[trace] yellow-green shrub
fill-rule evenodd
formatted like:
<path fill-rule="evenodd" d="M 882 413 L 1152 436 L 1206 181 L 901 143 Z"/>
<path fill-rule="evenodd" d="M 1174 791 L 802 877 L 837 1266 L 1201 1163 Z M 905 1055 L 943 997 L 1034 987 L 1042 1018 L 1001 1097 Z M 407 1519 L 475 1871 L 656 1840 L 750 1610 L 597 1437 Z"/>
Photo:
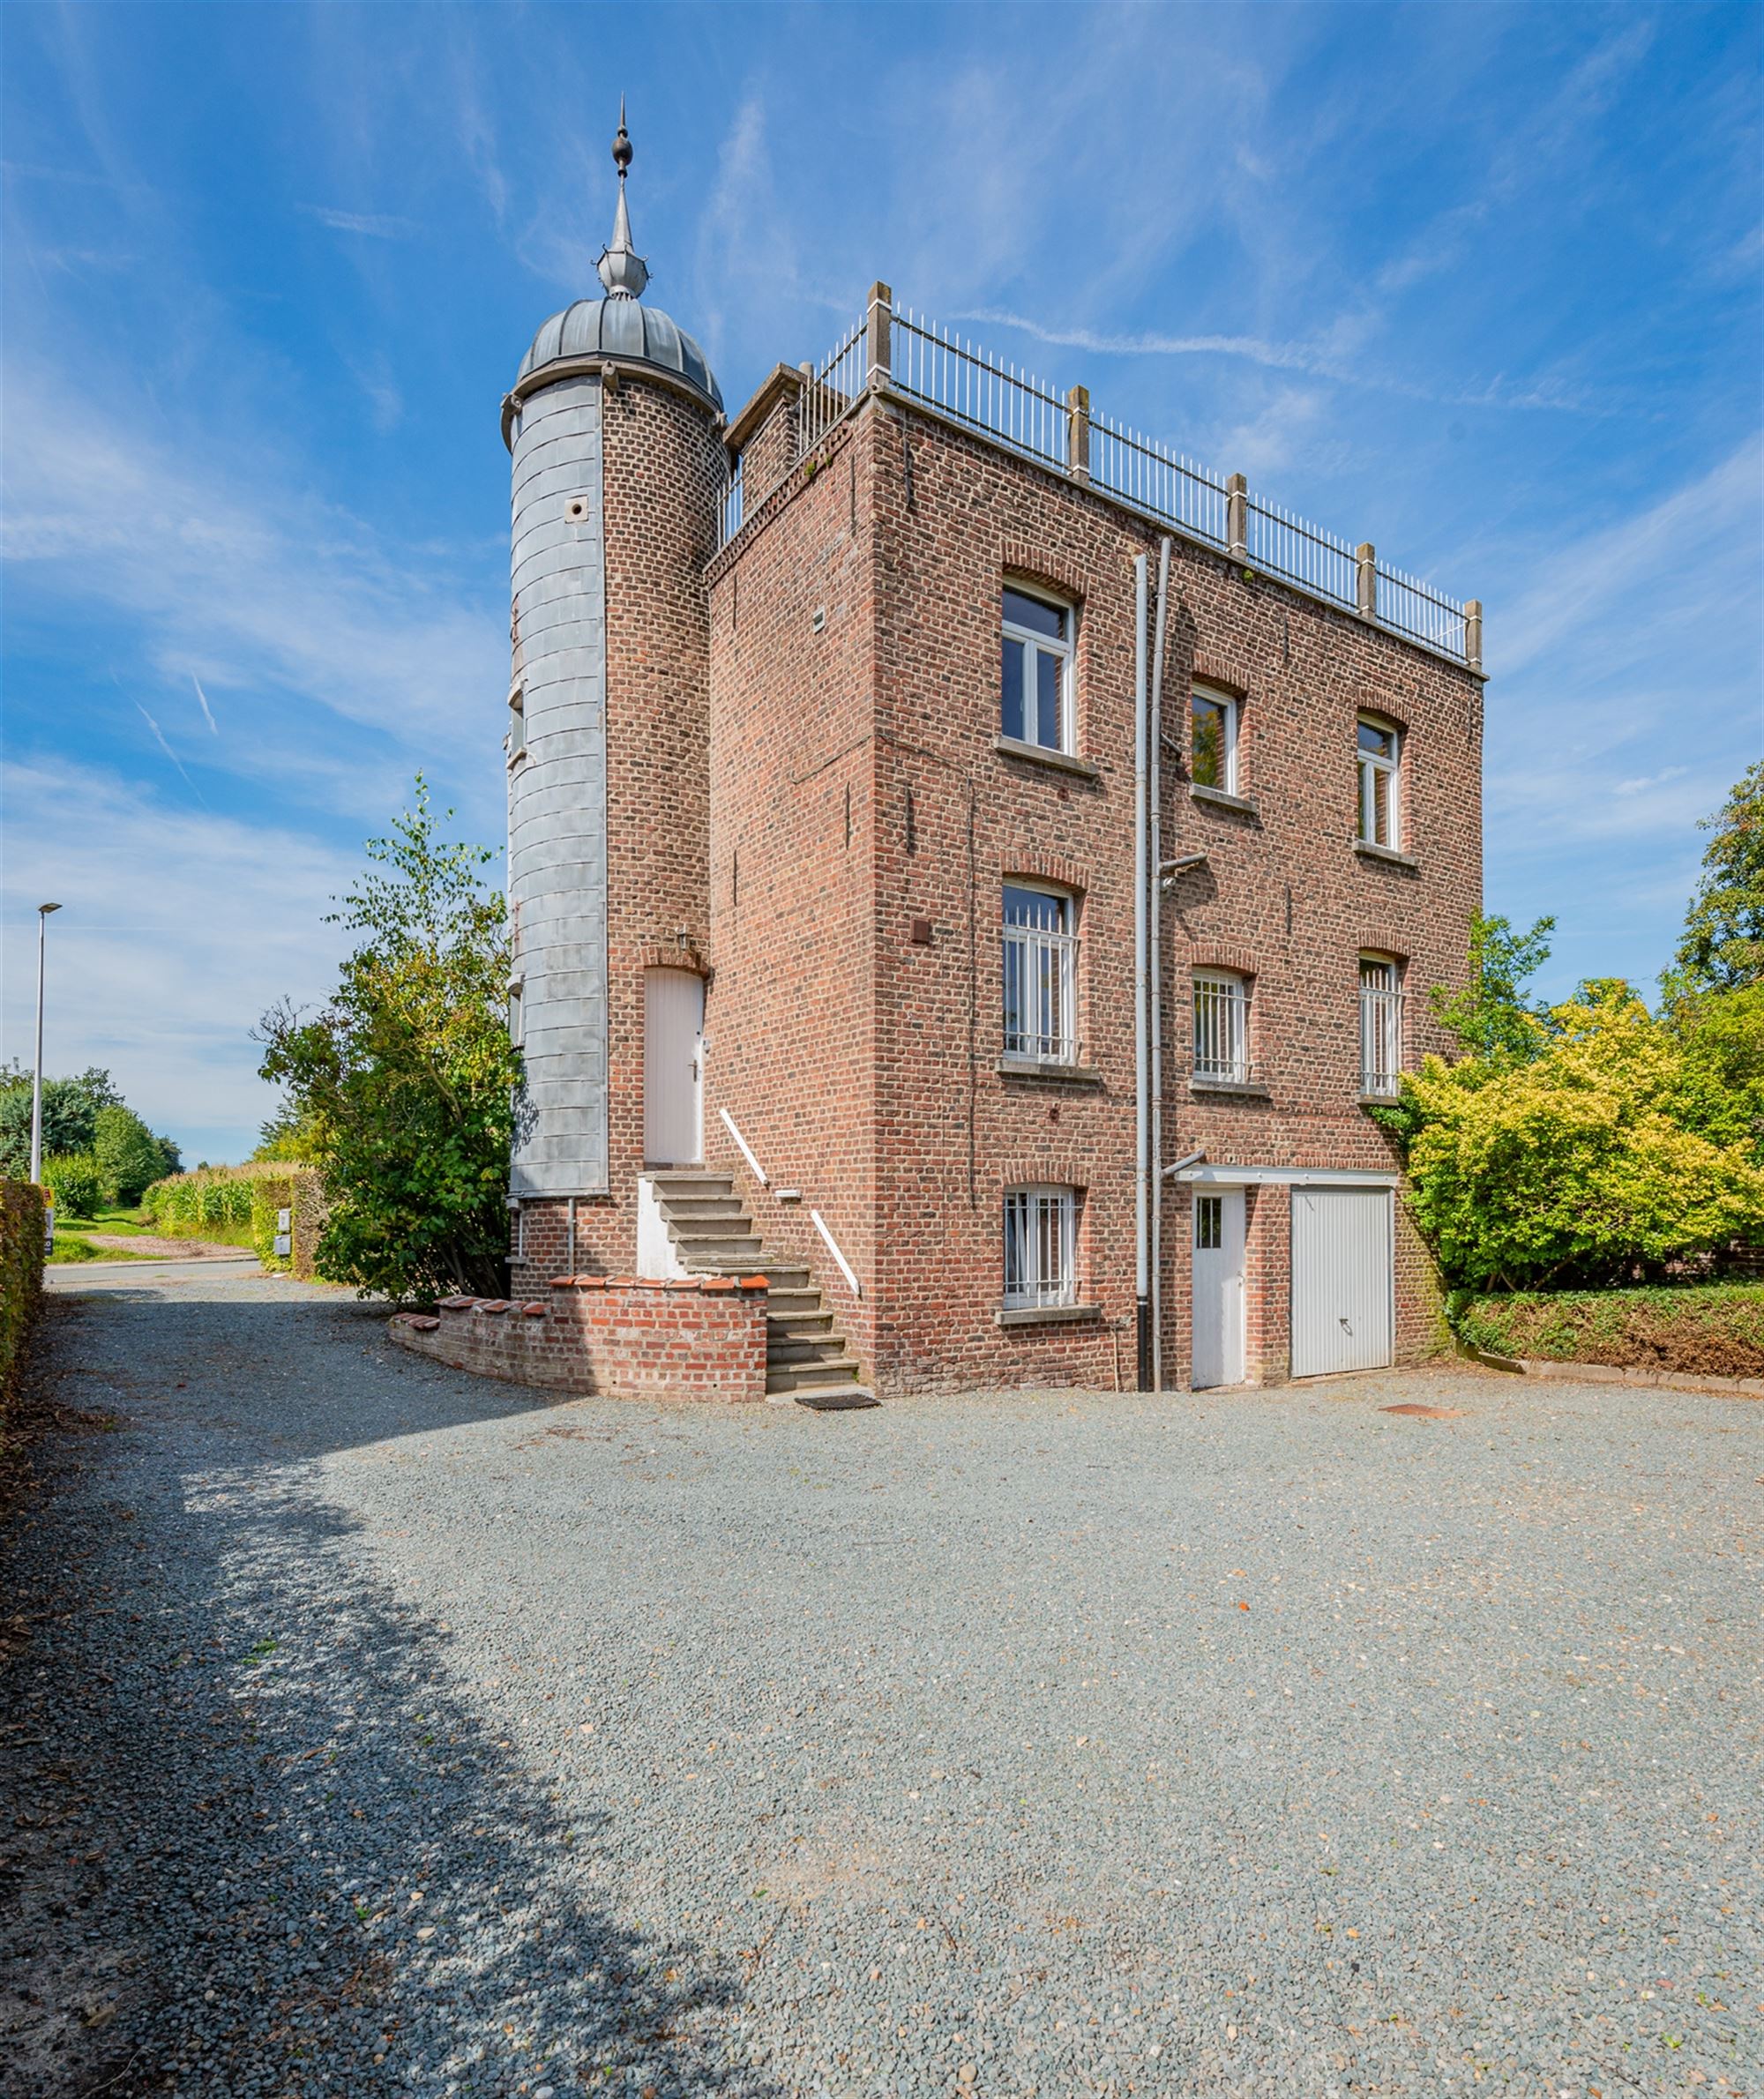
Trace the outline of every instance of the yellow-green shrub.
<path fill-rule="evenodd" d="M 0 1178 L 0 1433 L 3 1430 L 27 1341 L 41 1304 L 46 1222 L 43 1191 L 28 1182 Z"/>

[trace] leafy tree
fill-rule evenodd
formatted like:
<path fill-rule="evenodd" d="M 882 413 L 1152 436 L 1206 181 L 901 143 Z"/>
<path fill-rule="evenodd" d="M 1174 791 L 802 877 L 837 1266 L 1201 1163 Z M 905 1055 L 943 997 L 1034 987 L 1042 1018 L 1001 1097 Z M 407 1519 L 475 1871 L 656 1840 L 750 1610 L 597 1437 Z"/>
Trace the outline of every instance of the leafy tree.
<path fill-rule="evenodd" d="M 250 1156 L 253 1162 L 318 1164 L 320 1140 L 318 1127 L 290 1102 L 285 1102 L 260 1127 L 259 1142 Z"/>
<path fill-rule="evenodd" d="M 1529 1062 L 1541 1054 L 1548 1041 L 1549 1009 L 1542 1001 L 1528 997 L 1525 987 L 1549 959 L 1554 917 L 1540 917 L 1526 933 L 1516 932 L 1506 916 L 1478 916 L 1472 921 L 1469 945 L 1469 972 L 1465 988 L 1454 993 L 1436 985 L 1429 995 L 1436 1018 L 1457 1037 L 1463 1053 L 1495 1064 Z"/>
<path fill-rule="evenodd" d="M 509 960 L 502 896 L 483 887 L 480 870 L 495 857 L 488 848 L 439 841 L 425 782 L 417 775 L 415 809 L 398 818 L 391 838 L 369 842 L 371 868 L 329 920 L 361 936 L 326 1009 L 306 1020 L 284 1003 L 264 1016 L 262 1076 L 285 1087 L 290 1115 L 310 1135 L 330 1202 L 317 1253 L 321 1274 L 404 1298 L 459 1289 L 496 1294 L 505 1285 L 507 1164 L 519 1064 L 504 1020 Z"/>
<path fill-rule="evenodd" d="M 178 1169 L 178 1148 L 168 1139 L 156 1136 L 138 1114 L 118 1102 L 101 1108 L 95 1116 L 93 1153 L 108 1202 L 131 1206 L 138 1203 L 147 1186 Z"/>
<path fill-rule="evenodd" d="M 42 1101 L 42 1148 L 44 1155 L 89 1153 L 94 1144 L 96 1116 L 102 1108 L 121 1105 L 121 1096 L 113 1085 L 108 1072 L 93 1066 L 75 1078 L 45 1079 Z M 16 1179 L 26 1177 L 30 1168 L 33 1085 L 32 1073 L 15 1063 L 0 1072 L 0 1171 Z"/>
<path fill-rule="evenodd" d="M 1653 1265 L 1764 1231 L 1764 1175 L 1750 1143 L 1709 1110 L 1709 1073 L 1721 1045 L 1708 1044 L 1703 1063 L 1619 981 L 1594 982 L 1547 1014 L 1544 1045 L 1529 1061 L 1496 1065 L 1476 1057 L 1452 1066 L 1431 1056 L 1402 1083 L 1413 1122 L 1407 1158 L 1414 1218 L 1454 1281 L 1477 1289 L 1608 1282 L 1638 1260 Z"/>
<path fill-rule="evenodd" d="M 1722 809 L 1699 826 L 1713 834 L 1703 855 L 1701 878 L 1689 907 L 1673 969 L 1662 979 L 1668 1003 L 1700 992 L 1733 990 L 1764 978 L 1764 759 L 1752 766 L 1732 789 Z"/>

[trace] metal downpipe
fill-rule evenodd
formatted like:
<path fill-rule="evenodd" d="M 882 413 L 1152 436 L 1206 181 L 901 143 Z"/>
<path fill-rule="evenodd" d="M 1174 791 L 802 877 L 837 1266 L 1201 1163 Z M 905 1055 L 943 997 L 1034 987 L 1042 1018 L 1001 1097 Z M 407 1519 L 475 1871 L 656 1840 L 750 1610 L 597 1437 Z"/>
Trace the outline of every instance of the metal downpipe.
<path fill-rule="evenodd" d="M 1136 1131 L 1135 1212 L 1136 1231 L 1135 1307 L 1136 1390 L 1149 1388 L 1150 1326 L 1148 1313 L 1150 1266 L 1149 1229 L 1151 1210 L 1147 985 L 1149 891 L 1147 683 L 1147 556 L 1135 557 L 1135 643 L 1134 1021 Z"/>
<path fill-rule="evenodd" d="M 1149 1295 L 1153 1392 L 1163 1391 L 1162 1275 L 1162 1001 L 1161 872 L 1163 863 L 1161 768 L 1162 672 L 1167 626 L 1168 590 L 1171 542 L 1167 535 L 1161 542 L 1155 640 L 1153 645 L 1147 739 L 1149 748 L 1147 852 L 1148 985 L 1150 1092 L 1149 1160 L 1150 1163 Z"/>

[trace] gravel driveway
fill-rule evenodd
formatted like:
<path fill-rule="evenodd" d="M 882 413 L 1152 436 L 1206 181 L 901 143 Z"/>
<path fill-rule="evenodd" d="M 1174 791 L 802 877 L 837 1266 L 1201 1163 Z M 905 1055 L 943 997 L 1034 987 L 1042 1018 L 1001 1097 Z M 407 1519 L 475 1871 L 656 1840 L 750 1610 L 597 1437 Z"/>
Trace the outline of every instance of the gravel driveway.
<path fill-rule="evenodd" d="M 542 1401 L 401 1355 L 349 1300 L 237 1269 L 62 1277 L 48 1350 L 65 1402 L 117 1420 L 66 1432 L 39 1453 L 49 1489 L 13 1527 L 0 1580 L 31 1636 L 0 1677 L 0 1864 L 12 1891 L 0 1944 L 0 2089 L 25 2093 L 639 2095 L 1281 2094 L 1761 2094 L 1759 1953 L 1759 1405 L 1712 1396 L 1527 1384 L 1483 1373 L 1382 1377 L 1209 1401 L 1065 1394 L 930 1401 L 836 1415 Z M 1446 1421 L 1382 1412 L 1404 1400 L 1461 1410 Z"/>

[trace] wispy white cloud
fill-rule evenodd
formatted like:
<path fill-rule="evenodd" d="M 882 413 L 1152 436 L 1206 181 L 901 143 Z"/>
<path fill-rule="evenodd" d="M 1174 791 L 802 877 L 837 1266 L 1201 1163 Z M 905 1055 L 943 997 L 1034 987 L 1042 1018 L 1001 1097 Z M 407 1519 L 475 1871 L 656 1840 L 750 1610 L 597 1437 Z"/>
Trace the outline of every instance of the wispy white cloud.
<path fill-rule="evenodd" d="M 349 885 L 359 860 L 287 826 L 176 808 L 106 768 L 56 762 L 9 766 L 0 774 L 8 893 L 32 895 L 51 870 L 63 911 L 57 915 L 45 1052 L 52 1070 L 108 1063 L 131 1100 L 155 1127 L 213 1142 L 216 1130 L 231 1126 L 235 1157 L 274 1103 L 272 1090 L 258 1079 L 250 1029 L 263 1012 L 283 995 L 309 1005 L 325 996 L 339 951 L 336 931 L 321 923 L 333 898 Z M 4 921 L 4 1054 L 26 1051 L 31 1023 L 30 924 L 20 912 Z"/>
<path fill-rule="evenodd" d="M 218 736 L 218 728 L 206 695 L 200 680 L 192 672 L 191 680 L 204 718 L 212 735 Z"/>
<path fill-rule="evenodd" d="M 199 803 L 205 800 L 184 767 L 169 745 L 157 721 L 146 708 L 136 700 L 135 705 L 164 756 L 174 767 Z"/>
<path fill-rule="evenodd" d="M 302 202 L 296 208 L 333 230 L 378 239 L 395 240 L 412 238 L 422 229 L 412 220 L 394 214 L 357 213 Z"/>
<path fill-rule="evenodd" d="M 415 561 L 300 483 L 276 455 L 242 443 L 223 465 L 200 448 L 169 442 L 146 420 L 130 421 L 125 400 L 101 409 L 40 370 L 16 368 L 11 376 L 3 548 L 17 588 L 27 574 L 34 596 L 105 604 L 138 622 L 158 669 L 179 680 L 198 661 L 212 680 L 273 687 L 295 701 L 382 731 L 417 752 L 472 735 L 481 723 L 482 693 L 497 689 L 505 614 L 497 612 L 498 564 L 486 561 L 481 587 L 472 565 L 430 547 Z"/>

